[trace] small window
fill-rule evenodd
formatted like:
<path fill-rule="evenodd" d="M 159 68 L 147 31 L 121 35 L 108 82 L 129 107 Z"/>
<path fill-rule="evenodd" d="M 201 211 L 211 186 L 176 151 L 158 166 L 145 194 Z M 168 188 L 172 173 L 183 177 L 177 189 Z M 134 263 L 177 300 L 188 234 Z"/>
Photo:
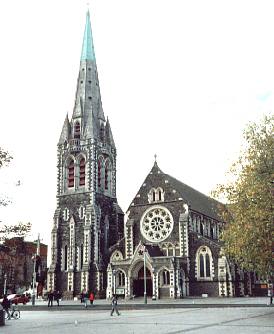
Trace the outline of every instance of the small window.
<path fill-rule="evenodd" d="M 203 235 L 204 235 L 204 228 L 202 223 L 200 221 L 200 234 Z"/>
<path fill-rule="evenodd" d="M 83 219 L 85 215 L 85 208 L 82 206 L 80 206 L 79 211 L 79 215 L 80 219 Z"/>
<path fill-rule="evenodd" d="M 77 121 L 74 126 L 74 137 L 75 139 L 80 138 L 80 123 Z"/>
<path fill-rule="evenodd" d="M 79 174 L 80 179 L 79 184 L 80 186 L 84 186 L 85 184 L 85 160 L 83 157 L 80 161 L 80 174 L 79 172 L 80 176 Z"/>
<path fill-rule="evenodd" d="M 169 285 L 170 283 L 170 275 L 169 271 L 165 270 L 163 272 L 163 285 Z"/>
<path fill-rule="evenodd" d="M 69 188 L 74 187 L 74 162 L 75 161 L 71 160 L 68 166 L 68 186 Z"/>
<path fill-rule="evenodd" d="M 100 159 L 98 159 L 98 170 L 97 179 L 98 185 L 98 189 L 100 189 L 102 184 L 102 160 Z"/>
<path fill-rule="evenodd" d="M 118 274 L 118 278 L 117 276 L 118 280 L 118 286 L 125 286 L 125 274 L 123 272 L 119 271 Z"/>

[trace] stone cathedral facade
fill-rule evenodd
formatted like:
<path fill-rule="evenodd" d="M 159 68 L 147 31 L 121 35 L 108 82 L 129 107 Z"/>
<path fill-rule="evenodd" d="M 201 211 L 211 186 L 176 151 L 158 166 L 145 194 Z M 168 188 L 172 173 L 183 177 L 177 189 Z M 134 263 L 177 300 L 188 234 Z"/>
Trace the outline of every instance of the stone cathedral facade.
<path fill-rule="evenodd" d="M 107 297 L 111 297 L 113 293 L 129 298 L 144 295 L 144 288 L 146 284 L 146 294 L 148 298 L 156 299 L 161 298 L 182 298 L 188 296 L 236 296 L 251 295 L 254 282 L 254 275 L 241 271 L 234 263 L 230 263 L 222 251 L 222 245 L 219 239 L 222 230 L 225 224 L 220 215 L 221 203 L 203 194 L 162 171 L 156 161 L 130 205 L 126 213 L 124 239 L 113 248 L 108 269 L 108 278 Z"/>
<path fill-rule="evenodd" d="M 220 203 L 164 173 L 158 166 L 156 161 L 127 210 L 125 217 L 117 202 L 116 193 L 116 149 L 109 121 L 105 117 L 103 111 L 90 21 L 89 11 L 86 17 L 86 21 L 74 107 L 71 119 L 66 116 L 58 144 L 57 206 L 54 216 L 51 245 L 51 264 L 48 272 L 47 283 L 48 290 L 60 290 L 64 297 L 71 298 L 78 295 L 82 290 L 93 291 L 97 296 L 110 298 L 114 293 L 127 298 L 144 295 L 144 286 L 148 297 L 155 299 L 162 298 L 176 298 L 188 296 L 238 296 L 251 294 L 254 281 L 252 274 L 241 271 L 223 255 L 219 237 L 225 223 L 219 215 Z"/>
<path fill-rule="evenodd" d="M 47 285 L 49 290 L 59 290 L 71 297 L 77 295 L 83 290 L 92 290 L 99 296 L 105 296 L 106 282 L 106 270 L 109 260 L 109 248 L 123 237 L 123 213 L 117 203 L 116 194 L 116 149 L 109 121 L 105 118 L 102 106 L 98 76 L 91 29 L 89 12 L 87 12 L 86 21 L 74 107 L 71 119 L 66 116 L 58 144 L 57 163 L 58 170 L 57 183 L 57 206 L 54 216 L 54 222 L 51 237 L 51 263 L 48 273 Z"/>

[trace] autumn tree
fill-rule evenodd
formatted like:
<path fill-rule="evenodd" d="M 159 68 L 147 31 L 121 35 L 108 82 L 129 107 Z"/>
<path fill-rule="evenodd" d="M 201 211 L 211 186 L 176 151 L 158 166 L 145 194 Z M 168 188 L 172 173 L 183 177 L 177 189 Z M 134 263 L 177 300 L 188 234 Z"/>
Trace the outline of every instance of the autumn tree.
<path fill-rule="evenodd" d="M 274 133 L 273 128 L 274 122 L 274 117 L 270 115 L 264 117 L 260 124 L 253 123 L 248 126 L 244 132 L 244 138 L 246 143 L 245 148 L 238 159 L 232 166 L 228 174 L 233 177 L 231 181 L 224 185 L 219 185 L 213 195 L 219 199 L 225 197 L 227 202 L 226 211 L 221 212 L 227 224 L 222 236 L 226 253 L 229 257 L 233 259 L 243 268 L 257 272 L 264 277 L 269 279 L 273 277 L 272 258 L 273 222 L 273 200 L 274 152 Z"/>
<path fill-rule="evenodd" d="M 5 239 L 10 238 L 14 236 L 24 236 L 29 232 L 31 228 L 31 224 L 29 223 L 24 223 L 20 222 L 13 225 L 8 225 L 4 223 L 0 220 L 0 242 L 3 242 Z M 0 147 L 0 169 L 3 167 L 8 165 L 13 158 L 12 157 L 8 152 L 4 150 Z M 8 205 L 10 201 L 6 198 L 0 198 L 0 206 L 4 206 Z"/>

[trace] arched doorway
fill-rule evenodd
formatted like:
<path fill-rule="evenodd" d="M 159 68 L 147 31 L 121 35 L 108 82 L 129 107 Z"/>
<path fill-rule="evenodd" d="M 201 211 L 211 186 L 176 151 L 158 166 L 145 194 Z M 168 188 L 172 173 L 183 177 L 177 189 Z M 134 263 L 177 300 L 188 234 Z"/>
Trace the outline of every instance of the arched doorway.
<path fill-rule="evenodd" d="M 139 270 L 137 274 L 137 278 L 134 278 L 133 281 L 133 295 L 137 296 L 136 297 L 145 295 L 144 294 L 144 267 L 142 266 Z M 146 288 L 147 296 L 150 296 L 150 298 L 153 294 L 152 283 L 152 279 L 150 270 L 147 267 L 146 269 Z"/>

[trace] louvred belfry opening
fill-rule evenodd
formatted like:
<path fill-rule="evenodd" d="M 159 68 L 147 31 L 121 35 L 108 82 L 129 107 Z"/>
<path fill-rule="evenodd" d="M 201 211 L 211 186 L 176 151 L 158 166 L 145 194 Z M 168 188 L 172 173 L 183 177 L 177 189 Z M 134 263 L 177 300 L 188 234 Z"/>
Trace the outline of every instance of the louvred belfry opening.
<path fill-rule="evenodd" d="M 74 187 L 74 162 L 75 161 L 71 160 L 68 167 L 68 186 L 69 188 Z"/>
<path fill-rule="evenodd" d="M 83 157 L 80 161 L 80 184 L 79 182 L 80 186 L 86 185 L 85 184 L 85 160 Z"/>
<path fill-rule="evenodd" d="M 80 137 L 80 123 L 78 122 L 76 122 L 74 126 L 74 137 L 75 139 L 79 139 Z"/>

